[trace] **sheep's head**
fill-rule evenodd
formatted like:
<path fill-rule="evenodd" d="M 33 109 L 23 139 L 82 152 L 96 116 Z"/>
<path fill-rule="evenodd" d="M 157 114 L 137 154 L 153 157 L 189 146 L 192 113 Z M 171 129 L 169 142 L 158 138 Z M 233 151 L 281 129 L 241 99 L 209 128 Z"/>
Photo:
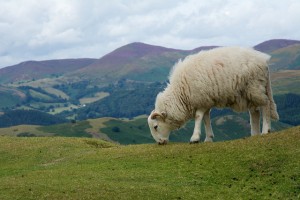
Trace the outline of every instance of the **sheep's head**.
<path fill-rule="evenodd" d="M 155 140 L 158 144 L 167 144 L 168 140 L 169 140 L 169 136 L 172 129 L 170 125 L 166 121 L 167 116 L 166 112 L 164 112 L 152 111 L 149 117 L 148 118 L 148 124 L 152 135 Z"/>

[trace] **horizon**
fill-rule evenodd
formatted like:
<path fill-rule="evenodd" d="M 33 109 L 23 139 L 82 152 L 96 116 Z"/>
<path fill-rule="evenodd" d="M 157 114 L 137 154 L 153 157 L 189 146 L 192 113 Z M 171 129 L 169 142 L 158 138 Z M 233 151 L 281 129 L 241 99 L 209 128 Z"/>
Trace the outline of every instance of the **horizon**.
<path fill-rule="evenodd" d="M 189 49 L 179 49 L 171 47 L 167 47 L 159 45 L 155 45 L 147 43 L 141 42 L 139 42 L 135 41 L 137 42 L 133 42 L 117 47 L 117 48 L 112 50 L 112 51 L 105 54 L 100 57 L 75 57 L 57 58 L 50 59 L 34 60 L 35 59 L 24 60 L 17 63 L 15 63 L 11 65 L 0 67 L 0 70 L 4 68 L 10 67 L 24 63 L 31 62 L 39 62 L 50 61 L 63 60 L 67 60 L 86 59 L 100 59 L 105 56 L 118 49 L 122 47 L 136 43 L 144 44 L 146 45 L 155 46 L 163 48 L 173 49 L 175 50 L 190 51 L 194 50 L 198 48 L 212 46 L 217 46 L 221 47 L 221 45 L 214 44 L 210 45 L 200 46 Z M 300 41 L 300 40 L 288 39 L 269 39 L 265 41 L 263 41 L 252 46 L 248 46 L 249 48 L 253 48 L 258 45 L 269 41 L 281 40 L 296 41 Z"/>
<path fill-rule="evenodd" d="M 177 49 L 190 49 L 200 46 L 218 45 L 223 46 L 240 46 L 249 47 L 272 38 L 285 38 L 298 41 L 300 33 L 300 12 L 300 2 L 293 0 L 280 1 L 252 0 L 239 1 L 235 0 L 216 0 L 208 2 L 204 0 L 188 0 L 184 2 L 167 0 L 162 2 L 157 0 L 142 1 L 126 0 L 104 2 L 93 0 L 84 1 L 76 0 L 46 0 L 41 3 L 36 0 L 29 0 L 10 1 L 0 0 L 0 12 L 5 13 L 0 20 L 0 35 L 2 40 L 0 48 L 0 68 L 29 60 L 45 60 L 69 58 L 99 58 L 117 48 L 135 41 Z"/>

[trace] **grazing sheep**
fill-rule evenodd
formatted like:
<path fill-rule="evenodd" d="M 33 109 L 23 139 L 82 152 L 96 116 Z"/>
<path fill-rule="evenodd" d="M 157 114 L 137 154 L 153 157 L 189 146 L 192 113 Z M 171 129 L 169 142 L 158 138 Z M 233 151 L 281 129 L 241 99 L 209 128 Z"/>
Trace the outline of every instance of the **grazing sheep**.
<path fill-rule="evenodd" d="M 206 135 L 205 141 L 211 141 L 214 136 L 211 126 L 210 117 L 210 111 L 212 107 L 216 107 L 220 108 L 229 107 L 238 112 L 250 111 L 251 135 L 260 134 L 260 111 L 262 111 L 263 123 L 262 133 L 268 133 L 271 129 L 271 118 L 275 120 L 279 119 L 272 93 L 268 65 L 267 63 L 270 58 L 270 56 L 252 49 L 236 47 L 222 47 L 189 56 L 175 65 L 171 71 L 169 79 L 170 82 L 163 92 L 158 93 L 156 100 L 155 108 L 148 118 L 148 122 L 152 136 L 160 144 L 165 144 L 168 142 L 170 131 L 181 128 L 188 120 L 195 118 L 195 125 L 193 134 L 190 140 L 191 143 L 196 143 L 200 141 L 201 121 L 204 120 Z"/>

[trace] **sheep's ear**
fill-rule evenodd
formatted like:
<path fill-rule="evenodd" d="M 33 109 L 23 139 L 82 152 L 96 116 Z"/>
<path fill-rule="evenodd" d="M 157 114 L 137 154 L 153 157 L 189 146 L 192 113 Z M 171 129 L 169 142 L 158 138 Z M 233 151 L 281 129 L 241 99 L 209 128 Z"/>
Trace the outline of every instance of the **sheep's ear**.
<path fill-rule="evenodd" d="M 166 113 L 164 112 L 160 113 L 156 112 L 153 112 L 151 115 L 151 119 L 156 119 L 158 117 L 162 118 L 164 121 L 166 117 Z"/>

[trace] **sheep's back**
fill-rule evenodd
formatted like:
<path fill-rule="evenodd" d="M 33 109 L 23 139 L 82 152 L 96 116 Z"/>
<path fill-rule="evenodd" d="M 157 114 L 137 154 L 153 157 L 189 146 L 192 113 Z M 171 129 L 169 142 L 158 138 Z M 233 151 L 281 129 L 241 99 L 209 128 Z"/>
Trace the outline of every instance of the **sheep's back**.
<path fill-rule="evenodd" d="M 199 53 L 188 57 L 183 61 L 178 63 L 175 67 L 170 77 L 170 84 L 178 88 L 181 88 L 179 92 L 184 92 L 187 97 L 188 95 L 189 103 L 194 107 L 231 107 L 238 111 L 242 111 L 246 109 L 250 106 L 255 106 L 264 104 L 266 100 L 266 95 L 265 86 L 267 82 L 268 74 L 268 67 L 267 63 L 269 56 L 251 49 L 240 48 L 236 47 L 225 47 Z"/>

